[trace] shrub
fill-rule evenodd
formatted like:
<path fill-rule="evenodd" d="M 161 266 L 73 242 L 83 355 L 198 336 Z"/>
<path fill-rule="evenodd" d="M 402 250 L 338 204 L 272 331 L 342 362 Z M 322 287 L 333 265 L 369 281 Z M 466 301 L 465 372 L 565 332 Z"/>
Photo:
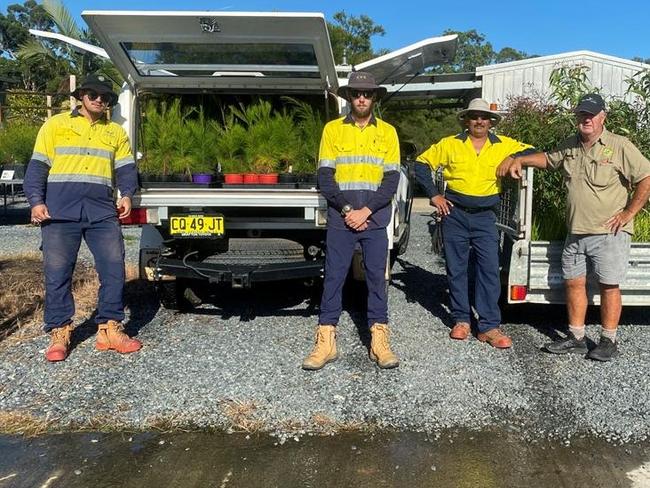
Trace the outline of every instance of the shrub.
<path fill-rule="evenodd" d="M 27 122 L 20 122 L 14 121 L 8 123 L 0 129 L 0 164 L 27 164 L 31 157 L 36 138 L 40 125 Z"/>

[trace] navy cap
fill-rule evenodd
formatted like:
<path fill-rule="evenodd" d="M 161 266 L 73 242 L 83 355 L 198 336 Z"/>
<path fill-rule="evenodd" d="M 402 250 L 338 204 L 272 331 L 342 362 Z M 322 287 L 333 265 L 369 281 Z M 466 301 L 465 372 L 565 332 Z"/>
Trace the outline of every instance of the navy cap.
<path fill-rule="evenodd" d="M 606 110 L 604 101 L 602 97 L 598 94 L 593 93 L 591 94 L 587 94 L 581 97 L 578 104 L 574 110 L 575 113 L 581 112 L 585 112 L 594 115 Z"/>

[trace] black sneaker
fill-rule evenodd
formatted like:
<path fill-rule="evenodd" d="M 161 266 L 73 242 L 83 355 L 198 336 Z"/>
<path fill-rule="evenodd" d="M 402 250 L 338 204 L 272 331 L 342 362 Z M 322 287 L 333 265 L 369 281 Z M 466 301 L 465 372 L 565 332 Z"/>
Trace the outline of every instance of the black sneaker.
<path fill-rule="evenodd" d="M 565 354 L 569 353 L 586 354 L 588 350 L 585 336 L 584 338 L 578 340 L 570 331 L 566 338 L 557 340 L 551 343 L 545 344 L 544 349 L 548 352 L 554 354 Z"/>
<path fill-rule="evenodd" d="M 617 348 L 617 344 L 608 338 L 606 337 L 601 337 L 599 344 L 587 354 L 587 358 L 594 360 L 606 362 L 611 360 L 618 353 Z"/>

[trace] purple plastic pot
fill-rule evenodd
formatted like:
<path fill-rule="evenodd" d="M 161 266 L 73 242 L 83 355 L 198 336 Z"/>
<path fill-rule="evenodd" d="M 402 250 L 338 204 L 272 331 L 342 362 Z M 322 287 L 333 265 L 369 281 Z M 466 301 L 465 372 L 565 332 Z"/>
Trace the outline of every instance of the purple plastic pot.
<path fill-rule="evenodd" d="M 209 174 L 199 173 L 197 174 L 192 174 L 192 181 L 193 183 L 202 184 L 208 184 L 212 182 L 212 174 Z"/>

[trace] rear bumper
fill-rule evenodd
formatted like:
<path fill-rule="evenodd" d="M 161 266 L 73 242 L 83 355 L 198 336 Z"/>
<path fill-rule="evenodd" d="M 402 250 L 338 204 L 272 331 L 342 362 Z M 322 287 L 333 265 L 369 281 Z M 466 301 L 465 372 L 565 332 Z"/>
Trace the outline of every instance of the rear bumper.
<path fill-rule="evenodd" d="M 324 263 L 324 258 L 312 261 L 306 261 L 257 265 L 230 265 L 215 263 L 193 262 L 186 262 L 182 260 L 164 257 L 160 257 L 156 264 L 154 279 L 163 276 L 171 276 L 188 279 L 205 280 L 211 283 L 229 283 L 235 288 L 246 288 L 257 282 L 264 282 L 323 277 Z"/>

